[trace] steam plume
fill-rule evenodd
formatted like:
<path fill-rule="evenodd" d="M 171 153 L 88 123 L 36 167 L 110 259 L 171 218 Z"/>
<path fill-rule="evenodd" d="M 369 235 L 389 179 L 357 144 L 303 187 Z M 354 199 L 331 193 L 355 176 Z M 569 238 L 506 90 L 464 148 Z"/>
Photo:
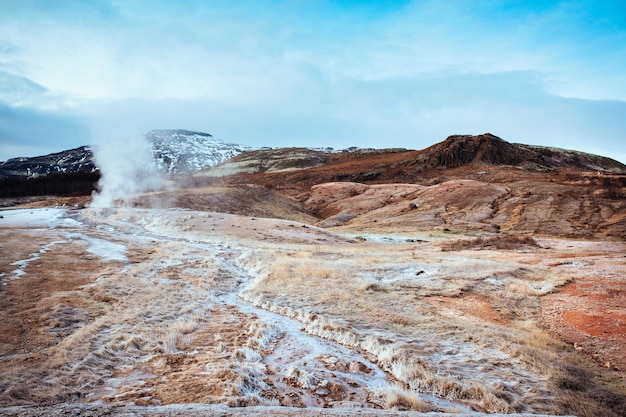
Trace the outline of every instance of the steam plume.
<path fill-rule="evenodd" d="M 163 182 L 158 171 L 147 140 L 142 136 L 134 136 L 103 144 L 94 148 L 94 158 L 101 171 L 102 176 L 98 184 L 99 192 L 93 197 L 92 207 L 110 207 L 121 204 L 131 196 L 162 188 Z"/>

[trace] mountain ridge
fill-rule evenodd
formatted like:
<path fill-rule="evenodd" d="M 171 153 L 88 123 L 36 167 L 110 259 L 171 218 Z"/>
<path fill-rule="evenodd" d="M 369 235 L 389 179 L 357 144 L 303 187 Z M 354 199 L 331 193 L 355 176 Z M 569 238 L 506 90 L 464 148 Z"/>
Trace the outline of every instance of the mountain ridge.
<path fill-rule="evenodd" d="M 91 146 L 83 146 L 76 148 L 34 157 L 18 157 L 9 159 L 0 163 L 0 179 L 11 177 L 21 177 L 34 178 L 51 174 L 56 173 L 94 172 L 97 168 L 93 160 L 93 151 Z"/>
<path fill-rule="evenodd" d="M 156 129 L 145 133 L 159 171 L 169 174 L 192 173 L 202 170 L 207 170 L 202 174 L 210 176 L 219 169 L 220 175 L 231 175 L 237 172 L 272 172 L 312 168 L 322 166 L 334 159 L 362 159 L 377 158 L 383 155 L 407 153 L 407 157 L 402 162 L 403 166 L 420 170 L 429 169 L 448 169 L 466 166 L 497 165 L 517 166 L 529 170 L 551 170 L 563 168 L 626 174 L 626 165 L 608 157 L 578 151 L 552 147 L 511 143 L 489 133 L 478 135 L 453 135 L 422 150 L 415 150 L 395 148 L 385 149 L 360 148 L 354 147 L 337 151 L 331 148 L 266 148 L 258 149 L 217 139 L 212 134 L 181 129 Z M 10 177 L 36 177 L 53 173 L 92 172 L 99 170 L 93 159 L 93 146 L 83 146 L 76 148 L 34 157 L 16 157 L 0 163 L 0 179 Z"/>
<path fill-rule="evenodd" d="M 236 156 L 220 164 L 204 170 L 195 175 L 220 177 L 239 174 L 272 173 L 303 171 L 322 175 L 325 166 L 336 165 L 335 173 L 327 178 L 328 181 L 391 181 L 410 182 L 422 180 L 424 172 L 434 176 L 440 175 L 441 171 L 466 167 L 480 172 L 481 167 L 496 166 L 505 166 L 519 168 L 529 172 L 545 172 L 560 169 L 621 174 L 626 174 L 626 165 L 607 157 L 566 149 L 511 143 L 489 133 L 479 135 L 452 135 L 440 142 L 421 150 L 411 150 L 395 148 L 383 149 L 366 149 L 352 148 L 339 152 L 322 149 L 300 148 L 283 148 L 254 150 Z"/>
<path fill-rule="evenodd" d="M 626 239 L 626 166 L 609 158 L 569 150 L 513 144 L 489 134 L 475 136 L 456 135 L 421 151 L 394 149 L 382 150 L 358 149 L 351 152 L 327 153 L 320 155 L 319 151 L 296 148 L 254 151 L 239 155 L 223 163 L 194 174 L 199 182 L 225 184 L 235 188 L 247 184 L 254 184 L 300 201 L 303 212 L 319 219 L 316 226 L 338 228 L 349 233 L 361 233 L 371 227 L 394 232 L 418 229 L 459 232 L 488 233 L 514 233 L 579 238 Z M 236 204 L 229 211 L 237 212 Z"/>
<path fill-rule="evenodd" d="M 326 227 L 342 227 L 352 231 L 359 231 L 373 224 L 380 228 L 434 228 L 441 231 L 450 230 L 472 231 L 476 233 L 526 233 L 553 236 L 626 239 L 626 166 L 609 158 L 567 150 L 509 143 L 491 134 L 479 135 L 454 135 L 424 150 L 350 148 L 343 151 L 305 148 L 268 148 L 243 152 L 219 164 L 191 173 L 191 177 L 177 173 L 172 174 L 174 189 L 160 192 L 164 202 L 178 207 L 256 216 L 294 219 Z M 2 196 L 75 195 L 91 195 L 99 180 L 81 175 L 63 174 L 23 181 L 1 181 L 0 190 Z M 143 194 L 128 196 L 132 205 L 153 204 L 156 195 L 146 200 Z M 187 131 L 160 131 L 162 135 L 189 135 Z M 209 134 L 194 135 L 194 139 L 212 139 Z M 175 150 L 183 155 L 183 145 Z M 57 192 L 59 188 L 67 190 L 65 194 Z M 27 194 L 34 189 L 39 190 L 37 194 Z"/>
<path fill-rule="evenodd" d="M 163 173 L 172 174 L 180 174 L 193 172 L 219 163 L 236 155 L 251 149 L 246 146 L 227 142 L 214 138 L 212 134 L 181 129 L 166 130 L 162 129 L 148 131 L 144 136 L 150 146 L 150 150 L 154 158 L 158 170 Z M 97 151 L 97 146 L 86 145 L 76 148 L 34 157 L 18 157 L 9 159 L 0 163 L 0 179 L 14 177 L 35 178 L 55 173 L 92 173 L 100 169 L 94 159 L 94 150 Z"/>

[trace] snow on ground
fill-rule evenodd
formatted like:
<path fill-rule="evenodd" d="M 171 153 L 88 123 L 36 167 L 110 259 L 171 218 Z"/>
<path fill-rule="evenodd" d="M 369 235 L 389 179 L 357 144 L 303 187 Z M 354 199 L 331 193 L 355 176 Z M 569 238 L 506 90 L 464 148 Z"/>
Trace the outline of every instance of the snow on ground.
<path fill-rule="evenodd" d="M 68 219 L 63 217 L 67 210 L 60 208 L 34 208 L 30 209 L 16 209 L 0 210 L 0 227 L 32 228 L 39 227 L 55 227 L 63 224 L 74 225 L 72 219 Z"/>
<path fill-rule="evenodd" d="M 80 230 L 84 228 L 84 224 L 69 216 L 70 210 L 63 208 L 44 208 L 30 209 L 22 209 L 0 210 L 0 229 L 9 229 L 13 228 L 20 229 L 40 228 L 70 230 Z M 127 262 L 125 255 L 126 247 L 121 244 L 75 232 L 61 233 L 62 239 L 42 244 L 38 251 L 29 254 L 27 258 L 14 261 L 10 265 L 18 266 L 8 278 L 8 280 L 16 279 L 26 274 L 26 268 L 30 263 L 39 259 L 43 253 L 44 254 L 52 250 L 55 245 L 68 242 L 73 240 L 85 242 L 88 246 L 87 251 L 106 260 Z M 5 280 L 2 285 L 7 285 Z"/>
<path fill-rule="evenodd" d="M 55 245 L 63 241 L 54 241 L 41 246 L 38 252 L 31 253 L 27 259 L 19 260 L 13 262 L 10 264 L 19 267 L 14 270 L 12 274 L 8 279 L 10 280 L 17 279 L 22 276 L 26 274 L 25 270 L 28 265 L 33 261 L 39 259 L 41 255 L 47 252 Z M 7 283 L 3 281 L 3 285 L 7 285 Z"/>
<path fill-rule="evenodd" d="M 88 245 L 87 251 L 106 260 L 123 262 L 127 262 L 128 260 L 125 255 L 127 248 L 125 245 L 108 240 L 99 238 L 91 237 L 81 233 L 70 233 L 66 236 L 72 240 L 76 239 L 85 241 Z"/>

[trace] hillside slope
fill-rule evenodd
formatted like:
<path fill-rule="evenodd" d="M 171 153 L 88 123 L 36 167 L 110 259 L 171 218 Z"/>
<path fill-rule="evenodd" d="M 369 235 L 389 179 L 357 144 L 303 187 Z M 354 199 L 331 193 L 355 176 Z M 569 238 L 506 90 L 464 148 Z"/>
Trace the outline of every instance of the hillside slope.
<path fill-rule="evenodd" d="M 10 159 L 6 161 L 0 162 L 0 180 L 9 177 L 30 177 L 28 178 L 43 176 L 55 173 L 93 172 L 97 169 L 93 160 L 93 151 L 91 147 L 83 146 L 78 148 L 55 153 L 47 155 L 28 158 L 22 157 Z"/>
<path fill-rule="evenodd" d="M 465 175 L 482 172 L 485 167 L 515 168 L 518 176 L 521 169 L 526 174 L 551 172 L 556 173 L 567 171 L 626 175 L 626 165 L 609 158 L 578 151 L 510 143 L 487 132 L 478 136 L 454 135 L 441 142 L 422 150 L 390 149 L 357 149 L 349 151 L 329 152 L 305 148 L 262 149 L 241 154 L 217 166 L 201 171 L 196 175 L 212 177 L 240 174 L 253 174 L 257 173 L 280 174 L 294 184 L 304 181 L 308 184 L 332 181 L 385 182 L 413 182 L 442 175 L 442 171 L 458 168 L 466 168 Z"/>
<path fill-rule="evenodd" d="M 574 151 L 509 143 L 490 134 L 474 136 L 451 136 L 442 142 L 420 151 L 396 149 L 366 150 L 332 153 L 308 149 L 276 149 L 247 152 L 197 174 L 196 178 L 211 181 L 218 177 L 229 184 L 254 184 L 269 188 L 300 201 L 306 211 L 320 220 L 319 225 L 330 227 L 340 226 L 357 231 L 373 227 L 397 230 L 433 229 L 461 232 L 520 233 L 568 237 L 587 237 L 624 239 L 626 235 L 626 166 L 609 158 Z"/>

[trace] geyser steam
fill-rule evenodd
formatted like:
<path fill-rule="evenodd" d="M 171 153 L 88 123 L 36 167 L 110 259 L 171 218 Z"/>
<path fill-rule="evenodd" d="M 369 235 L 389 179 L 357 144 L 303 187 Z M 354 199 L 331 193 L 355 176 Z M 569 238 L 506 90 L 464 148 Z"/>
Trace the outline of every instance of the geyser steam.
<path fill-rule="evenodd" d="M 160 189 L 163 185 L 163 181 L 157 169 L 148 141 L 142 136 L 134 136 L 120 140 L 116 140 L 94 147 L 94 159 L 101 172 L 101 178 L 98 184 L 99 192 L 95 194 L 91 206 L 96 207 L 110 207 L 120 204 L 129 197 L 141 193 Z"/>

